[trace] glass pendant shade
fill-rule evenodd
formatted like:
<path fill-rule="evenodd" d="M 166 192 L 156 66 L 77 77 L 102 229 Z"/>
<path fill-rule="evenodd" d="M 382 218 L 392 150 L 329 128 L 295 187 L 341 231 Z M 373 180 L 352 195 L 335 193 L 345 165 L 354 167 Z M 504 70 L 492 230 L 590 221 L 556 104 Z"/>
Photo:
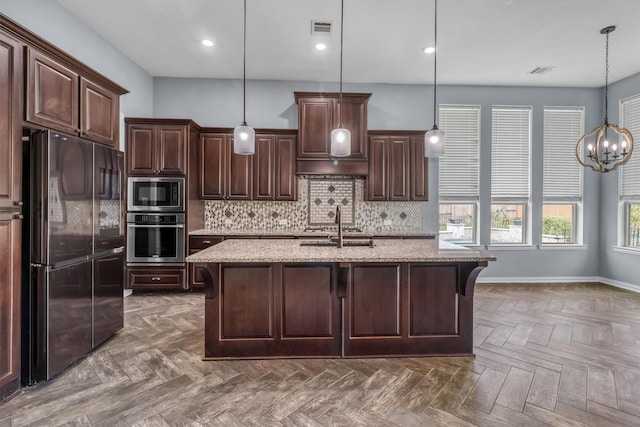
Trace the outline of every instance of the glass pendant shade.
<path fill-rule="evenodd" d="M 340 127 L 335 129 L 331 131 L 331 156 L 338 157 L 346 157 L 351 155 L 351 132 L 345 128 Z"/>
<path fill-rule="evenodd" d="M 244 121 L 242 124 L 234 129 L 234 134 L 233 151 L 235 154 L 248 155 L 253 155 L 255 152 L 255 130 L 249 126 L 248 127 Z"/>
<path fill-rule="evenodd" d="M 633 148 L 633 139 L 629 131 L 614 124 L 607 123 L 597 127 L 590 132 L 583 135 L 576 146 L 576 157 L 579 163 L 583 166 L 588 167 L 597 172 L 607 172 L 615 170 L 618 167 L 623 165 L 630 159 Z"/>
<path fill-rule="evenodd" d="M 436 127 L 435 125 L 432 129 L 425 133 L 424 149 L 424 153 L 425 157 L 439 157 L 443 155 L 445 150 L 445 139 L 446 141 L 445 133 Z"/>

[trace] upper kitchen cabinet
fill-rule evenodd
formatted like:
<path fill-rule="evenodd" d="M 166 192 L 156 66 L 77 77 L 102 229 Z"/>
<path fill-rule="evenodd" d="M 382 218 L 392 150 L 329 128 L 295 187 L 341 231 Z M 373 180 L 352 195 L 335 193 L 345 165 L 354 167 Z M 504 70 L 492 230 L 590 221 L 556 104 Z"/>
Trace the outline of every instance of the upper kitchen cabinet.
<path fill-rule="evenodd" d="M 271 134 L 256 134 L 256 150 L 254 162 L 254 171 L 253 200 L 261 200 L 293 201 L 297 199 L 296 154 L 297 130 L 281 130 Z"/>
<path fill-rule="evenodd" d="M 0 209 L 15 210 L 20 208 L 22 196 L 21 191 L 21 183 L 22 147 L 21 143 L 22 125 L 22 83 L 23 79 L 22 68 L 22 44 L 16 39 L 0 32 Z"/>
<path fill-rule="evenodd" d="M 428 197 L 428 191 L 427 160 L 424 156 L 424 133 L 412 131 L 370 131 L 369 136 L 369 174 L 367 178 L 367 185 L 366 200 L 373 201 L 426 201 Z"/>
<path fill-rule="evenodd" d="M 73 63 L 67 58 L 58 56 L 47 51 L 29 47 L 27 51 L 26 103 L 25 120 L 39 126 L 80 136 L 119 149 L 119 96 L 127 92 L 107 79 Z"/>
<path fill-rule="evenodd" d="M 230 129 L 226 131 L 202 132 L 200 136 L 198 155 L 199 163 L 199 180 L 200 198 L 207 199 L 251 200 L 253 193 L 253 155 L 241 155 L 233 153 L 233 137 L 232 130 Z M 258 134 L 255 139 L 258 140 Z"/>
<path fill-rule="evenodd" d="M 343 93 L 341 105 L 339 101 L 340 93 L 300 92 L 294 92 L 295 100 L 298 105 L 298 151 L 297 174 L 340 174 L 367 175 L 367 106 L 371 93 Z M 342 109 L 342 125 L 351 132 L 351 156 L 337 160 L 331 157 L 330 150 L 330 139 L 331 131 L 339 125 L 341 107 Z"/>
<path fill-rule="evenodd" d="M 126 147 L 127 163 L 127 169 L 129 176 L 186 176 L 188 161 L 188 150 L 189 124 L 177 123 L 169 119 L 149 119 L 125 118 L 127 133 Z"/>

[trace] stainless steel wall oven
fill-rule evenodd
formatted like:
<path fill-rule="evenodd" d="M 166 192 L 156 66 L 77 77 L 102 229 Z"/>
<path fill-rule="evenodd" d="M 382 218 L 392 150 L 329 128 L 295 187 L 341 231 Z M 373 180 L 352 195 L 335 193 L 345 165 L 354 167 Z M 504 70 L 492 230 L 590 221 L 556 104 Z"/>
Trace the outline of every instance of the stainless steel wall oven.
<path fill-rule="evenodd" d="M 185 258 L 185 213 L 142 213 L 128 212 L 127 217 L 127 263 L 183 263 Z"/>

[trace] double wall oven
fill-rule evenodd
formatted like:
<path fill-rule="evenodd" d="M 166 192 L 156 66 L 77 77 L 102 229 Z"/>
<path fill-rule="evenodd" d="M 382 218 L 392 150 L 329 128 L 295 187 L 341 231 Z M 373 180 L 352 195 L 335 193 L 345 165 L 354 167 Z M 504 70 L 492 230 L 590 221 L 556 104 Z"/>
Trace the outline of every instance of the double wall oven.
<path fill-rule="evenodd" d="M 184 196 L 185 181 L 182 177 L 129 177 L 128 182 L 127 243 L 127 263 L 183 263 L 185 258 L 185 227 Z"/>

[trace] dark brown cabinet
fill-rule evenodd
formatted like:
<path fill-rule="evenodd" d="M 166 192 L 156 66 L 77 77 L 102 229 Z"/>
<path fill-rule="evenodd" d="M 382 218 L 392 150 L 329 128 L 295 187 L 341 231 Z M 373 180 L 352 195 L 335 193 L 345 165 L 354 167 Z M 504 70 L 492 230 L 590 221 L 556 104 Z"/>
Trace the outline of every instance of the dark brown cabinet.
<path fill-rule="evenodd" d="M 119 96 L 127 91 L 108 87 L 82 75 L 82 71 L 68 65 L 47 54 L 33 48 L 27 48 L 27 59 L 26 121 L 49 128 L 81 136 L 115 148 L 119 148 Z"/>
<path fill-rule="evenodd" d="M 185 267 L 175 266 L 177 267 L 147 265 L 149 266 L 143 266 L 127 267 L 128 281 L 128 288 L 134 290 L 155 290 L 186 289 L 186 282 L 185 277 L 186 271 Z"/>
<path fill-rule="evenodd" d="M 362 175 L 367 175 L 366 160 L 368 156 L 367 149 L 367 106 L 370 93 L 342 93 L 342 104 L 339 103 L 339 93 L 294 92 L 295 100 L 298 105 L 298 138 L 298 173 L 326 173 L 330 174 L 343 173 Z M 343 126 L 351 131 L 351 156 L 339 160 L 339 163 L 334 162 L 330 153 L 330 139 L 331 131 L 339 125 L 341 108 Z"/>
<path fill-rule="evenodd" d="M 281 134 L 256 134 L 256 150 L 254 162 L 253 185 L 253 200 L 267 200 L 292 201 L 297 199 L 297 179 L 295 171 L 296 159 L 296 139 L 295 131 L 281 131 Z"/>
<path fill-rule="evenodd" d="M 20 266 L 21 240 L 21 221 L 18 213 L 0 212 L 0 258 L 4 267 L 0 269 L 0 402 L 18 391 L 20 387 L 20 308 L 21 270 Z"/>
<path fill-rule="evenodd" d="M 201 132 L 198 154 L 200 198 L 216 200 L 224 199 L 233 200 L 297 200 L 297 180 L 295 168 L 296 144 L 296 131 L 290 130 L 256 131 L 256 151 L 254 155 L 247 156 L 233 153 L 233 135 L 228 132 Z"/>
<path fill-rule="evenodd" d="M 182 124 L 173 124 L 169 121 L 165 121 L 129 118 L 125 119 L 127 130 L 126 152 L 127 156 L 127 171 L 130 176 L 186 176 L 188 161 L 188 148 L 189 126 Z"/>
<path fill-rule="evenodd" d="M 369 173 L 367 179 L 367 185 L 366 200 L 375 201 L 426 201 L 428 197 L 428 175 L 427 160 L 424 156 L 423 139 L 423 133 L 398 132 L 398 134 L 389 134 L 385 132 L 369 132 Z"/>
<path fill-rule="evenodd" d="M 233 135 L 229 133 L 205 132 L 200 134 L 199 155 L 200 197 L 204 199 L 215 199 L 248 200 L 252 199 L 253 185 L 253 156 L 241 155 L 233 153 Z"/>
<path fill-rule="evenodd" d="M 299 264 L 215 264 L 210 271 L 213 277 L 214 286 L 205 290 L 205 358 L 213 359 L 224 357 L 242 358 L 247 357 L 339 357 L 341 344 L 341 321 L 340 302 L 336 289 L 336 266 L 332 264 L 303 265 Z"/>
<path fill-rule="evenodd" d="M 223 241 L 225 237 L 221 236 L 189 236 L 188 251 L 189 255 L 193 254 Z M 189 285 L 191 289 L 204 288 L 204 280 L 203 271 L 206 267 L 206 264 L 202 263 L 189 263 Z"/>

